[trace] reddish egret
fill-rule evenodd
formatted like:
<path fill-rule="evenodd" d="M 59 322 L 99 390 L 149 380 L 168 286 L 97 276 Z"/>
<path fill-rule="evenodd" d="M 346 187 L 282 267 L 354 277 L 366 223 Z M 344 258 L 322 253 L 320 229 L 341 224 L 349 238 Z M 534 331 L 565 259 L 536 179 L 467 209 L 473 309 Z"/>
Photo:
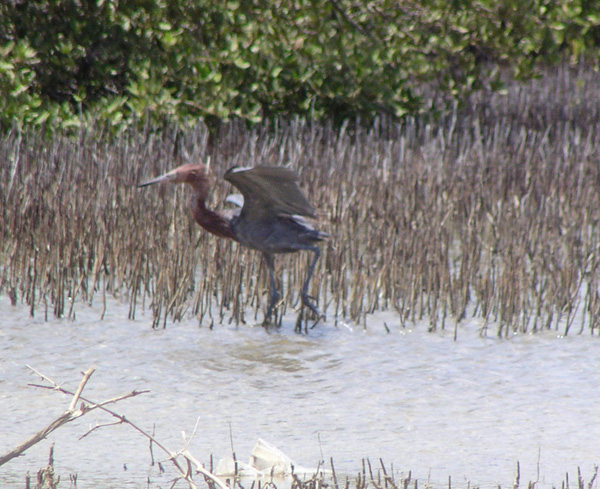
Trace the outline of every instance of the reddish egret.
<path fill-rule="evenodd" d="M 206 208 L 206 200 L 215 179 L 209 168 L 202 164 L 185 164 L 159 177 L 138 185 L 142 187 L 160 182 L 189 183 L 194 190 L 193 212 L 196 222 L 209 232 L 218 236 L 234 240 L 248 247 L 262 252 L 269 272 L 270 284 L 270 299 L 264 322 L 268 322 L 281 296 L 278 291 L 274 273 L 274 254 L 296 252 L 302 250 L 308 250 L 314 253 L 301 293 L 302 304 L 306 306 L 318 317 L 322 316 L 308 294 L 309 283 L 321 251 L 316 244 L 329 236 L 325 233 L 317 230 L 304 218 L 314 218 L 316 213 L 297 185 L 298 175 L 291 170 L 279 167 L 231 168 L 225 174 L 224 178 L 236 187 L 242 193 L 244 201 L 241 210 L 237 209 L 234 213 L 218 212 Z"/>

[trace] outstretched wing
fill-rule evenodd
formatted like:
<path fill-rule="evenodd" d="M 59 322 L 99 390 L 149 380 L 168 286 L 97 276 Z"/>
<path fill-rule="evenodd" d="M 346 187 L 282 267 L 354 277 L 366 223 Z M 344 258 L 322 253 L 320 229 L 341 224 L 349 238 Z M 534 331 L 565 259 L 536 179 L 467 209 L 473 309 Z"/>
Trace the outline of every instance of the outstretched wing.
<path fill-rule="evenodd" d="M 280 167 L 265 167 L 245 168 L 233 167 L 226 172 L 224 178 L 235 186 L 242 193 L 244 200 L 242 215 L 258 219 L 270 215 L 279 215 L 283 214 L 315 217 L 315 211 L 301 191 L 297 184 L 298 176 L 294 171 Z"/>

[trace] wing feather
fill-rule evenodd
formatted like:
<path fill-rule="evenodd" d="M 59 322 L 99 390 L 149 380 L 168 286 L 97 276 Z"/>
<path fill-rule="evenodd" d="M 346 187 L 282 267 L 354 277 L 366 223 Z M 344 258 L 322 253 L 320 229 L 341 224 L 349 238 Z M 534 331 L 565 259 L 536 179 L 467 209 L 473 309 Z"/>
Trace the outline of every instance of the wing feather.
<path fill-rule="evenodd" d="M 263 167 L 245 168 L 233 167 L 226 172 L 224 178 L 236 187 L 242 194 L 244 198 L 243 215 L 258 218 L 270 215 L 297 215 L 311 217 L 315 217 L 315 211 L 297 185 L 298 175 L 292 170 L 280 167 Z"/>

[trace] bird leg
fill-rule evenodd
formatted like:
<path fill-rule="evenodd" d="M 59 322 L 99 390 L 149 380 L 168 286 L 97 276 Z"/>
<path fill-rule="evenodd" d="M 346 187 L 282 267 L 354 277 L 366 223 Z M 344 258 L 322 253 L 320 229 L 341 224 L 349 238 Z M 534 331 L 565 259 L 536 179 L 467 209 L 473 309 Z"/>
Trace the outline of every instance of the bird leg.
<path fill-rule="evenodd" d="M 310 281 L 318 260 L 320 256 L 320 251 L 318 247 L 314 246 L 309 246 L 311 247 L 306 247 L 306 249 L 314 252 L 314 257 L 310 265 L 308 270 L 308 274 L 303 286 L 301 294 L 302 304 L 310 309 L 313 314 L 317 316 L 317 321 L 312 327 L 316 325 L 321 318 L 325 319 L 325 315 L 319 311 L 317 307 L 310 301 L 315 299 L 308 295 L 308 290 Z"/>
<path fill-rule="evenodd" d="M 274 273 L 274 259 L 272 254 L 264 252 L 263 255 L 269 272 L 270 286 L 270 298 L 268 307 L 265 315 L 264 324 L 269 323 L 274 310 L 275 310 L 281 298 L 277 288 L 277 284 Z"/>

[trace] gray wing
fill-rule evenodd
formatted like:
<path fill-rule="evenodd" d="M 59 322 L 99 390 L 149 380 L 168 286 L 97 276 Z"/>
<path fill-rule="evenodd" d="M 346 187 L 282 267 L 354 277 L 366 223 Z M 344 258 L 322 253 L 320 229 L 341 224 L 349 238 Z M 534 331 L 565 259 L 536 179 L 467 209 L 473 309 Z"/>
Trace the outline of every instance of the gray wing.
<path fill-rule="evenodd" d="M 242 209 L 242 215 L 247 217 L 260 218 L 269 215 L 279 215 L 283 214 L 315 217 L 315 211 L 301 191 L 297 184 L 298 176 L 294 171 L 280 167 L 265 167 L 245 168 L 233 167 L 226 172 L 224 178 L 235 186 L 242 194 L 244 198 L 244 205 Z"/>

